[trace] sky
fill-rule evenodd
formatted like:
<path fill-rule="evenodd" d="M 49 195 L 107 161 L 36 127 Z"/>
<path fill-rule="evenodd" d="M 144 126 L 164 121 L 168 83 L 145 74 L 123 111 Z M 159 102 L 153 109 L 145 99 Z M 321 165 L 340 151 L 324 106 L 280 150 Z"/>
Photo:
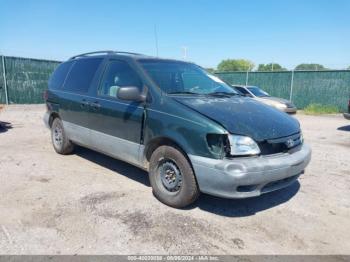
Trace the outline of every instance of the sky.
<path fill-rule="evenodd" d="M 83 0 L 0 0 L 0 54 L 25 57 L 49 59 L 63 61 L 76 54 L 99 50 L 113 50 L 137 52 L 149 55 L 156 55 L 158 42 L 158 56 L 167 58 L 184 59 L 184 47 L 188 48 L 186 59 L 205 67 L 216 67 L 221 60 L 230 58 L 234 59 L 239 58 L 248 59 L 256 64 L 274 62 L 290 69 L 301 63 L 320 63 L 330 68 L 341 69 L 350 66 L 350 0 L 251 0 L 247 1 L 239 0 L 102 0 L 95 1 Z"/>

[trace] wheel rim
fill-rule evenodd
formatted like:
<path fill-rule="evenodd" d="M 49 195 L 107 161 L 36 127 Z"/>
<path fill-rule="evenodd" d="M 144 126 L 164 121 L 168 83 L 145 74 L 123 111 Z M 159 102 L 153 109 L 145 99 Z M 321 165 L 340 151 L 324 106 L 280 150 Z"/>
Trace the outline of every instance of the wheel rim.
<path fill-rule="evenodd" d="M 161 183 L 166 190 L 173 193 L 177 192 L 180 190 L 182 183 L 182 175 L 180 170 L 174 161 L 168 159 L 164 159 L 166 160 L 161 161 L 158 167 L 158 171 L 161 182 Z"/>
<path fill-rule="evenodd" d="M 60 125 L 56 125 L 54 128 L 53 133 L 53 142 L 56 148 L 61 148 L 61 147 L 63 143 L 63 131 L 61 126 Z"/>

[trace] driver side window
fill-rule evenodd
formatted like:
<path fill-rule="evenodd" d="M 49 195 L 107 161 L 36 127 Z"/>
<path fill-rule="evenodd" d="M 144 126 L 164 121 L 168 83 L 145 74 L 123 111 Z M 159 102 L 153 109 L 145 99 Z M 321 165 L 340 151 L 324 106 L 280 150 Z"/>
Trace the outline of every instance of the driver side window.
<path fill-rule="evenodd" d="M 129 66 L 129 64 L 124 61 L 118 60 L 110 61 L 104 74 L 99 90 L 98 94 L 104 96 L 109 96 L 115 98 L 117 97 L 118 88 L 123 87 L 131 86 L 138 87 L 141 91 L 142 87 L 142 82 L 140 78 L 136 72 Z"/>

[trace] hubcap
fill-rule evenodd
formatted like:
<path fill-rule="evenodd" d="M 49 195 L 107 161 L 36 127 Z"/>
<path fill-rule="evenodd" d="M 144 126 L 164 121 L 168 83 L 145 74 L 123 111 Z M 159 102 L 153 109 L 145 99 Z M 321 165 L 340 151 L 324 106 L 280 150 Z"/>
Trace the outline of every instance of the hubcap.
<path fill-rule="evenodd" d="M 166 190 L 172 192 L 176 192 L 180 190 L 182 182 L 182 175 L 179 169 L 175 163 L 173 161 L 169 160 L 164 160 L 159 166 L 159 172 L 161 180 L 162 183 Z"/>
<path fill-rule="evenodd" d="M 53 131 L 53 138 L 54 146 L 55 144 L 56 148 L 60 148 L 62 146 L 63 140 L 63 132 L 62 128 L 58 125 L 56 125 Z"/>

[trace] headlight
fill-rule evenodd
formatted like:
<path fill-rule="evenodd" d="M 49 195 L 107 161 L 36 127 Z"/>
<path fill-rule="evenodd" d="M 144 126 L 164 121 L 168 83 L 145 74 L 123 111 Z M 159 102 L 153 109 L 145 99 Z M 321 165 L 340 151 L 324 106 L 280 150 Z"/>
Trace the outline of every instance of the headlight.
<path fill-rule="evenodd" d="M 229 138 L 230 148 L 230 155 L 235 156 L 239 156 L 256 155 L 260 154 L 260 150 L 259 147 L 255 141 L 249 137 L 245 136 L 233 135 L 229 135 L 228 138 Z"/>
<path fill-rule="evenodd" d="M 274 106 L 280 109 L 286 109 L 287 107 L 287 105 L 283 104 L 277 104 Z"/>
<path fill-rule="evenodd" d="M 303 134 L 304 133 L 300 132 L 300 144 L 303 144 L 304 140 Z"/>

